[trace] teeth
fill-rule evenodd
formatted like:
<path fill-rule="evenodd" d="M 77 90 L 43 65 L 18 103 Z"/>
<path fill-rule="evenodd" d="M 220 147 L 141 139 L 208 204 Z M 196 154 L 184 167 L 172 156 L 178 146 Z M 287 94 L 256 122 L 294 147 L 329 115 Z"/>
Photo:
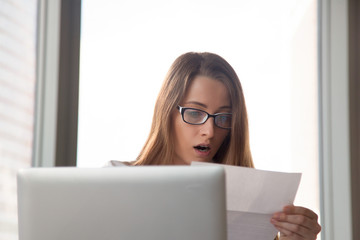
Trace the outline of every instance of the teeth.
<path fill-rule="evenodd" d="M 196 146 L 195 148 L 201 151 L 208 151 L 209 149 L 209 147 L 203 146 Z"/>

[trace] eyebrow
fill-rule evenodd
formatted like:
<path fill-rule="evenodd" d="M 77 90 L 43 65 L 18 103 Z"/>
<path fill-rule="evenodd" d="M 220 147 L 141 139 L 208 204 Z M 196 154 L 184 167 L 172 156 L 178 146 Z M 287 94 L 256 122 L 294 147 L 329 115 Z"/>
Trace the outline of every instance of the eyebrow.
<path fill-rule="evenodd" d="M 201 107 L 205 108 L 209 107 L 207 105 L 200 102 L 194 101 L 189 101 L 184 103 L 185 104 L 192 104 L 197 105 Z M 226 106 L 220 106 L 222 107 L 218 108 L 218 110 L 229 109 L 231 109 L 231 106 L 224 105 Z"/>

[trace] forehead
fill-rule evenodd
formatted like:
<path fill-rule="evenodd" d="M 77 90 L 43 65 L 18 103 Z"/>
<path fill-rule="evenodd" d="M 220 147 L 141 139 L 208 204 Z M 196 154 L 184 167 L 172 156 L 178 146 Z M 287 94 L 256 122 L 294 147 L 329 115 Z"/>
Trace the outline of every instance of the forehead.
<path fill-rule="evenodd" d="M 220 81 L 215 79 L 200 75 L 195 77 L 188 87 L 185 95 L 182 101 L 182 104 L 191 104 L 195 102 L 200 103 L 209 108 L 214 108 L 214 109 L 226 107 L 230 107 L 231 105 L 229 94 L 227 89 L 225 85 Z"/>

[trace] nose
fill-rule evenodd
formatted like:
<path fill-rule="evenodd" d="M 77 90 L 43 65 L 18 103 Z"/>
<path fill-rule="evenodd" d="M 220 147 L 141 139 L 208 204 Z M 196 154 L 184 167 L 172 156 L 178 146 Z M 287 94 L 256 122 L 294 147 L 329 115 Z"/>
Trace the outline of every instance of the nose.
<path fill-rule="evenodd" d="M 201 127 L 200 132 L 202 136 L 206 136 L 208 138 L 212 138 L 214 135 L 214 128 L 216 127 L 214 123 L 214 119 L 213 118 L 209 118 L 205 123 L 201 125 Z"/>

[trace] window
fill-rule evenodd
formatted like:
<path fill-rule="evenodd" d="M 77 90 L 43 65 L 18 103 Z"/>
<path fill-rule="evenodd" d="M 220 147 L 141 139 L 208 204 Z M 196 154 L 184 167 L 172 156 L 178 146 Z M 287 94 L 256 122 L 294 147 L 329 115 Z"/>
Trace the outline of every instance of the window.
<path fill-rule="evenodd" d="M 31 166 L 32 149 L 33 129 L 35 76 L 36 56 L 36 24 L 37 4 L 37 0 L 25 1 L 19 1 L 9 0 L 0 2 L 0 239 L 18 239 L 17 235 L 17 202 L 16 173 L 19 168 Z"/>
<path fill-rule="evenodd" d="M 135 160 L 149 132 L 155 100 L 161 84 L 170 65 L 180 54 L 190 51 L 205 51 L 214 52 L 224 57 L 232 65 L 239 76 L 244 90 L 249 116 L 251 148 L 256 168 L 280 171 L 302 172 L 303 176 L 295 203 L 309 207 L 319 214 L 318 161 L 317 33 L 317 1 L 313 0 L 300 1 L 296 0 L 258 1 L 160 1 L 104 1 L 100 2 L 83 0 L 82 13 L 78 150 L 78 167 L 100 167 L 110 160 Z M 131 121 L 122 114 L 131 114 Z"/>

